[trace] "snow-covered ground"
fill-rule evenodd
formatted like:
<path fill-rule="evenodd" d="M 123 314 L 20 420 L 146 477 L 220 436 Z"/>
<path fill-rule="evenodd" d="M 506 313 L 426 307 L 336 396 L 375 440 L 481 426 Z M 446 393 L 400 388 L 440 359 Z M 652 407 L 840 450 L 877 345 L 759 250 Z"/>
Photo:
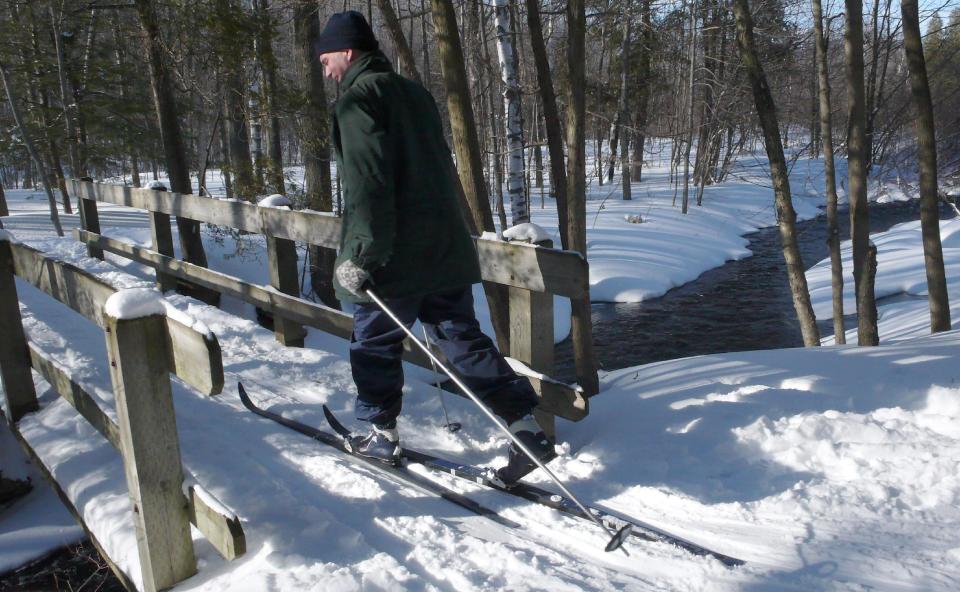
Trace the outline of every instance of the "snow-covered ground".
<path fill-rule="evenodd" d="M 873 239 L 880 249 L 877 296 L 881 294 L 881 348 L 847 346 L 731 353 L 669 361 L 605 373 L 586 420 L 559 423 L 561 456 L 550 466 L 584 500 L 654 524 L 748 561 L 735 570 L 662 544 L 629 541 L 630 556 L 603 553 L 604 535 L 597 529 L 502 495 L 433 475 L 524 526 L 512 531 L 354 464 L 336 452 L 244 410 L 234 388 L 241 379 L 259 402 L 285 414 L 322 426 L 321 402 L 346 419 L 351 419 L 352 384 L 344 341 L 310 331 L 305 349 L 281 348 L 244 305 L 228 301 L 222 311 L 175 294 L 168 297 L 174 306 L 208 325 L 222 345 L 228 387 L 217 397 L 203 397 L 176 383 L 174 397 L 185 469 L 243 520 L 249 552 L 234 562 L 223 561 L 198 533 L 194 538 L 201 571 L 176 590 L 480 590 L 484 589 L 589 590 L 956 590 L 960 583 L 960 367 L 956 362 L 960 331 L 926 336 L 926 311 L 919 234 L 907 223 Z M 730 258 L 748 256 L 742 234 L 774 222 L 772 192 L 761 184 L 761 168 L 741 168 L 740 177 L 707 193 L 685 218 L 673 207 L 664 169 L 651 170 L 625 205 L 615 186 L 593 187 L 588 212 L 592 289 L 598 299 L 640 300 L 663 292 Z M 20 426 L 115 560 L 137 581 L 139 568 L 121 461 L 111 446 L 38 379 L 42 410 L 23 419 Z M 400 427 L 405 444 L 475 463 L 503 462 L 506 441 L 466 400 L 446 395 L 450 417 L 465 426 L 455 435 L 444 430 L 439 399 L 424 383 L 432 375 L 408 365 L 408 395 Z M 68 369 L 110 411 L 113 405 L 102 331 L 18 281 L 25 325 L 32 339 Z M 93 262 L 69 239 L 52 239 L 41 195 L 8 190 L 12 215 L 2 222 L 20 239 L 130 287 L 150 284 L 150 274 L 134 265 Z M 47 546 L 77 537 L 79 532 L 39 481 L 37 491 L 0 514 L 0 572 L 28 549 L 22 529 L 54 533 Z M 248 236 L 239 255 L 231 237 L 205 237 L 213 267 L 265 284 L 262 247 Z M 800 160 L 794 170 L 794 197 L 801 215 L 809 218 L 822 201 L 819 163 Z M 100 212 L 105 234 L 148 242 L 143 215 L 106 207 Z M 960 221 L 942 223 L 956 318 L 960 286 L 956 285 Z M 816 268 L 809 275 L 819 315 L 829 303 L 829 275 Z M 542 211 L 534 189 L 534 222 L 556 232 L 549 203 Z M 8 450 L 13 438 L 5 434 L 0 469 L 23 462 Z M 537 474 L 529 479 L 553 487 Z"/>

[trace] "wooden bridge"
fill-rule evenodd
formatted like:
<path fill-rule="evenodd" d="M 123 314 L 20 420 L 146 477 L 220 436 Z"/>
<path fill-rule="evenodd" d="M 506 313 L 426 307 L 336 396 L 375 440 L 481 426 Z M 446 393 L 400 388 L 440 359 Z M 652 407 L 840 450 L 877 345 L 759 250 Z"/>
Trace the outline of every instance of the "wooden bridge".
<path fill-rule="evenodd" d="M 44 464 L 17 430 L 16 421 L 38 408 L 31 369 L 36 371 L 121 453 L 132 503 L 145 591 L 167 589 L 197 572 L 189 525 L 196 526 L 225 559 L 232 559 L 244 554 L 246 545 L 240 521 L 197 484 L 182 490 L 184 479 L 169 379 L 171 373 L 200 393 L 215 397 L 223 387 L 223 365 L 216 335 L 199 332 L 178 315 L 155 315 L 134 319 L 117 318 L 105 313 L 105 303 L 119 291 L 98 277 L 13 240 L 0 240 L 0 371 L 6 395 L 3 412 L 26 451 L 45 473 Z M 302 346 L 305 325 L 349 340 L 353 319 L 345 313 L 299 297 L 296 242 L 337 248 L 341 219 L 327 214 L 258 206 L 251 203 L 72 180 L 68 187 L 80 204 L 81 228 L 74 231 L 75 238 L 86 244 L 90 255 L 102 259 L 106 251 L 155 268 L 159 290 L 173 289 L 179 279 L 248 302 L 273 314 L 276 338 L 285 345 Z M 545 247 L 476 239 L 484 281 L 506 285 L 510 293 L 510 350 L 539 395 L 538 417 L 552 429 L 554 416 L 578 422 L 588 414 L 588 401 L 581 388 L 547 378 L 553 370 L 553 295 L 582 299 L 588 290 L 588 263 L 578 254 Z M 15 276 L 38 288 L 104 329 L 118 420 L 114 422 L 90 394 L 28 340 L 20 317 Z M 272 290 L 220 272 L 188 263 L 174 257 L 170 215 L 265 235 Z M 154 248 L 148 249 L 101 234 L 97 202 L 147 210 Z M 48 478 L 128 590 L 135 584 L 107 555 L 69 498 L 47 471 Z M 405 343 L 405 360 L 429 368 L 429 358 Z"/>

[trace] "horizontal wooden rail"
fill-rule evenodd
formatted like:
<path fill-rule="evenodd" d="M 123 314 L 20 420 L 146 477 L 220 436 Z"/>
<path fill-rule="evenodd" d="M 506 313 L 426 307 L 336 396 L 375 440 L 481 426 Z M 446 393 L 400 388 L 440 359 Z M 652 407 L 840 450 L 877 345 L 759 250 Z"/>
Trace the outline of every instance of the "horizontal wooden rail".
<path fill-rule="evenodd" d="M 81 386 L 71 379 L 67 373 L 51 360 L 47 359 L 42 351 L 33 343 L 28 343 L 32 365 L 64 400 L 68 401 L 117 451 L 122 451 L 119 427 L 100 407 L 94 398 Z M 199 494 L 196 486 L 190 486 L 183 502 L 188 506 L 191 522 L 225 559 L 231 560 L 243 554 L 246 548 L 245 537 L 238 518 L 232 513 L 226 514 L 221 510 L 222 504 L 214 500 L 208 500 L 206 496 L 213 497 L 208 493 Z"/>
<path fill-rule="evenodd" d="M 246 554 L 246 540 L 239 518 L 233 513 L 226 514 L 222 509 L 222 505 L 215 499 L 208 500 L 207 496 L 213 497 L 209 492 L 200 492 L 197 485 L 191 485 L 188 489 L 186 498 L 190 521 L 205 537 L 224 559 L 231 560 Z"/>
<path fill-rule="evenodd" d="M 245 282 L 235 277 L 162 255 L 154 251 L 111 238 L 76 229 L 73 234 L 79 241 L 102 250 L 123 256 L 142 264 L 153 266 L 158 270 L 168 274 L 221 292 L 258 306 L 274 314 L 308 326 L 314 327 L 346 339 L 350 338 L 353 323 L 350 315 L 328 307 Z M 583 419 L 588 414 L 588 402 L 580 390 L 562 383 L 541 379 L 540 375 L 530 370 L 518 369 L 518 373 L 526 376 L 540 396 L 540 409 L 572 421 Z M 431 368 L 430 360 L 416 348 L 405 342 L 404 360 L 425 368 Z"/>
<path fill-rule="evenodd" d="M 161 254 L 155 251 L 125 242 L 74 228 L 74 236 L 78 241 L 127 258 L 138 263 L 151 266 L 161 272 L 225 294 L 255 305 L 273 314 L 282 316 L 291 320 L 314 327 L 342 338 L 349 339 L 352 332 L 352 317 L 344 312 L 282 293 L 272 289 L 245 282 L 238 278 Z"/>
<path fill-rule="evenodd" d="M 71 192 L 75 197 L 172 215 L 246 231 L 335 249 L 339 246 L 341 219 L 330 214 L 310 211 L 293 211 L 281 208 L 261 207 L 251 203 L 123 186 L 70 180 Z M 546 292 L 571 298 L 583 297 L 588 292 L 589 274 L 587 261 L 578 253 L 493 240 L 475 239 L 479 255 L 483 280 L 539 292 Z"/>
<path fill-rule="evenodd" d="M 118 290 L 101 279 L 71 264 L 53 259 L 33 248 L 21 243 L 10 243 L 16 275 L 64 304 L 101 327 L 105 328 L 102 311 L 106 300 Z M 168 353 L 170 370 L 193 388 L 205 394 L 216 394 L 222 391 L 224 381 L 220 345 L 212 333 L 201 333 L 175 317 L 167 316 Z"/>

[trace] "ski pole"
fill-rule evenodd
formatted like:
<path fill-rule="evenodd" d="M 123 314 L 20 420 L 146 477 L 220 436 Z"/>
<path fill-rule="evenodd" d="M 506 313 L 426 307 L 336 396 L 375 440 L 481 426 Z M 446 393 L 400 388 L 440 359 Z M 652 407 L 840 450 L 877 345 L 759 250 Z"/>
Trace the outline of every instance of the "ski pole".
<path fill-rule="evenodd" d="M 440 383 L 438 370 L 435 362 L 431 357 L 431 363 L 434 375 L 434 380 L 437 388 L 437 392 L 441 405 L 446 422 L 446 429 L 452 433 L 461 430 L 462 425 L 458 422 L 451 423 L 448 414 L 443 394 L 443 390 Z M 429 348 L 430 343 L 427 334 L 425 326 L 422 326 L 424 342 Z"/>
<path fill-rule="evenodd" d="M 608 552 L 621 548 L 625 554 L 629 556 L 627 550 L 621 546 L 632 529 L 632 525 L 628 524 L 616 532 L 602 522 L 565 486 L 563 482 L 532 453 L 525 444 L 521 441 L 504 425 L 497 418 L 472 391 L 469 387 L 465 384 L 433 354 L 371 289 L 366 289 L 365 292 L 426 355 L 430 358 L 432 362 L 451 378 L 455 383 L 481 410 L 527 457 L 550 477 L 569 499 L 573 501 L 579 507 L 581 511 L 608 534 L 611 538 L 604 550 Z"/>

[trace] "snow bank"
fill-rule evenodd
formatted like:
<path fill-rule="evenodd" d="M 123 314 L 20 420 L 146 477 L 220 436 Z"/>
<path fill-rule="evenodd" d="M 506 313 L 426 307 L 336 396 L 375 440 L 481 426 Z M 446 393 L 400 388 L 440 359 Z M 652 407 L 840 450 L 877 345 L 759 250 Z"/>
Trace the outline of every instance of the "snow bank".
<path fill-rule="evenodd" d="M 808 505 L 829 509 L 840 500 L 857 503 L 862 509 L 889 515 L 899 514 L 905 509 L 921 511 L 956 505 L 960 500 L 960 390 L 933 386 L 928 393 L 925 406 L 914 411 L 899 407 L 881 408 L 865 414 L 828 410 L 821 413 L 803 413 L 774 420 L 763 417 L 748 426 L 733 430 L 740 442 L 755 448 L 760 461 L 772 460 L 785 469 L 811 474 L 810 481 L 803 487 L 793 489 L 793 496 Z"/>
<path fill-rule="evenodd" d="M 154 180 L 149 182 L 146 186 L 147 189 L 161 191 L 168 191 L 167 185 L 161 181 L 157 180 Z"/>
<path fill-rule="evenodd" d="M 16 239 L 13 234 L 6 230 L 0 228 L 0 241 L 9 242 L 15 244 L 19 242 Z"/>
<path fill-rule="evenodd" d="M 886 232 L 872 235 L 871 239 L 877 247 L 877 267 L 875 290 L 880 310 L 880 341 L 918 337 L 929 333 L 929 317 L 923 318 L 921 309 L 928 306 L 921 224 L 918 220 L 897 224 Z M 940 230 L 948 289 L 948 293 L 952 295 L 960 291 L 960 217 L 940 220 Z M 832 295 L 831 264 L 828 257 L 806 270 L 806 274 L 814 311 L 819 321 L 832 318 Z M 855 285 L 852 274 L 852 243 L 848 240 L 841 244 L 841 256 L 844 275 L 843 307 L 847 315 L 855 312 Z M 954 325 L 959 318 L 956 301 L 952 304 Z M 848 332 L 848 342 L 855 342 L 855 328 Z M 834 342 L 831 336 L 825 339 L 826 344 Z"/>

